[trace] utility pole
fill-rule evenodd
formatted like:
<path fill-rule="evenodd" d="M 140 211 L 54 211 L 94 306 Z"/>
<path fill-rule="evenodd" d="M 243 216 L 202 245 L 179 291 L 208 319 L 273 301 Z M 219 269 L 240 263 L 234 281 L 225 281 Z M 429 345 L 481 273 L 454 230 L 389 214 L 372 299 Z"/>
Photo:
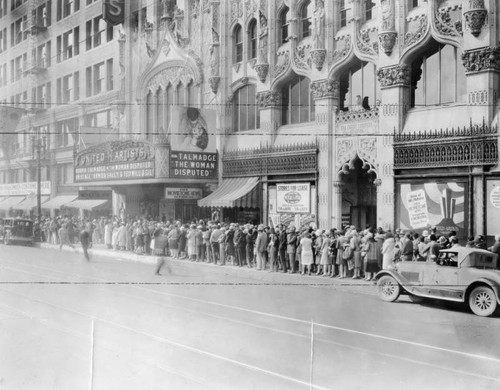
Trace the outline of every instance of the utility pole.
<path fill-rule="evenodd" d="M 33 159 L 36 160 L 36 167 L 37 187 L 37 191 L 36 195 L 37 199 L 37 215 L 39 222 L 42 216 L 41 203 L 41 176 L 42 154 L 43 153 L 45 159 L 46 147 L 46 137 L 41 135 L 40 128 L 36 128 L 35 132 L 32 136 L 32 149 Z"/>

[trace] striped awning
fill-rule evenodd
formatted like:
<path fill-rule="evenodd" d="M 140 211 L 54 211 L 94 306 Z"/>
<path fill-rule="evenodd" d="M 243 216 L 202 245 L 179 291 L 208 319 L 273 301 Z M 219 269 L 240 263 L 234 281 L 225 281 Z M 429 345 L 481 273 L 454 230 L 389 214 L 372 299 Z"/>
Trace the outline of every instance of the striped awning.
<path fill-rule="evenodd" d="M 66 203 L 65 207 L 77 208 L 79 209 L 88 210 L 92 210 L 98 208 L 103 208 L 107 207 L 109 202 L 108 200 L 96 199 L 77 199 L 67 204 Z"/>
<path fill-rule="evenodd" d="M 49 200 L 42 205 L 42 208 L 47 209 L 59 209 L 78 198 L 78 195 L 59 195 Z"/>
<path fill-rule="evenodd" d="M 252 208 L 256 208 L 260 207 L 258 185 L 259 181 L 259 177 L 247 177 L 245 178 L 228 178 L 224 179 L 218 188 L 213 193 L 198 201 L 198 206 L 203 207 L 225 207 L 230 208 L 235 207 Z"/>
<path fill-rule="evenodd" d="M 12 207 L 14 208 L 12 209 L 25 210 L 30 210 L 36 207 L 37 207 L 37 198 L 36 196 L 34 197 L 27 197 L 21 202 Z M 41 196 L 41 202 L 42 204 L 48 200 L 50 196 Z"/>
<path fill-rule="evenodd" d="M 18 196 L 14 197 L 10 197 L 1 202 L 0 203 L 0 210 L 6 211 L 12 208 L 23 201 L 26 198 L 23 196 Z"/>

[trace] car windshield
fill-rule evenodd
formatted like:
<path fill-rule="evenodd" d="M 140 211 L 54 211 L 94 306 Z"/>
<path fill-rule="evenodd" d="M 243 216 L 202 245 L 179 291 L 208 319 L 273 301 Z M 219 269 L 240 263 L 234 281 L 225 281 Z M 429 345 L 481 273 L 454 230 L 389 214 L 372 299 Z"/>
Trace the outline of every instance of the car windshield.
<path fill-rule="evenodd" d="M 458 253 L 454 252 L 441 252 L 437 261 L 438 264 L 440 265 L 453 267 L 457 267 L 458 265 Z"/>

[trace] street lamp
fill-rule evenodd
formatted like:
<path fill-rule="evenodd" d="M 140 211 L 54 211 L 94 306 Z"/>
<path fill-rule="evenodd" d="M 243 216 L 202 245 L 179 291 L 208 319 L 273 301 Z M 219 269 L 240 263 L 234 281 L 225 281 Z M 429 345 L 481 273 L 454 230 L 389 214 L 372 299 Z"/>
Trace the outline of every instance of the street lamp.
<path fill-rule="evenodd" d="M 42 214 L 41 207 L 41 175 L 42 153 L 45 159 L 47 144 L 46 135 L 42 136 L 39 127 L 37 127 L 33 135 L 31 136 L 32 140 L 32 156 L 33 160 L 36 160 L 37 191 L 36 195 L 37 197 L 37 216 L 39 221 L 41 221 Z"/>

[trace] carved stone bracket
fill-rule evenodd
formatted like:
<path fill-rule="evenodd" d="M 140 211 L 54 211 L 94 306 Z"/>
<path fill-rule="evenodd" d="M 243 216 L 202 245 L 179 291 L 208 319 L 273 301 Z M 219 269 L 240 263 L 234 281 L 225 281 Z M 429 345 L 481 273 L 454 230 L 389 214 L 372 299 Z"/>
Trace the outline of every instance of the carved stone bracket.
<path fill-rule="evenodd" d="M 406 65 L 398 65 L 396 66 L 381 68 L 377 71 L 377 76 L 382 88 L 386 88 L 399 86 L 403 86 L 407 87 L 410 86 L 411 76 L 410 67 Z"/>
<path fill-rule="evenodd" d="M 320 71 L 323 67 L 326 57 L 326 53 L 328 52 L 324 49 L 312 49 L 310 53 L 312 62 L 316 68 L 316 69 Z"/>
<path fill-rule="evenodd" d="M 276 91 L 264 91 L 266 92 L 261 92 L 257 94 L 257 100 L 259 109 L 273 108 L 277 107 L 281 107 L 282 103 L 282 98 L 281 93 L 280 93 Z"/>
<path fill-rule="evenodd" d="M 265 64 L 263 63 L 261 64 L 256 64 L 255 66 L 255 70 L 258 76 L 259 80 L 263 83 L 265 82 L 269 71 L 269 64 Z"/>
<path fill-rule="evenodd" d="M 440 35 L 447 37 L 457 38 L 461 38 L 463 34 L 462 27 L 462 22 L 460 17 L 455 20 L 453 20 L 449 9 L 441 9 L 436 12 L 434 22 L 435 29 L 439 32 Z"/>
<path fill-rule="evenodd" d="M 385 54 L 390 55 L 391 55 L 392 52 L 396 42 L 397 34 L 396 32 L 383 32 L 378 35 L 379 42 Z"/>
<path fill-rule="evenodd" d="M 404 37 L 404 49 L 414 45 L 422 40 L 424 37 L 429 25 L 428 22 L 427 16 L 424 14 L 419 16 L 416 20 L 412 21 L 412 23 L 415 22 L 416 24 L 415 28 L 411 31 L 407 32 Z"/>
<path fill-rule="evenodd" d="M 471 34 L 476 37 L 479 36 L 482 29 L 486 22 L 487 15 L 488 13 L 485 7 L 484 0 L 469 0 L 470 9 L 464 12 L 465 22 L 467 29 L 470 30 Z"/>
<path fill-rule="evenodd" d="M 493 71 L 500 72 L 500 47 L 496 46 L 497 47 L 485 47 L 483 48 L 465 51 L 462 56 L 463 64 L 467 73 L 477 72 L 484 71 Z"/>
<path fill-rule="evenodd" d="M 277 62 L 272 71 L 272 75 L 273 77 L 277 77 L 281 74 L 287 69 L 290 64 L 290 55 L 288 51 L 289 50 L 282 52 L 278 52 L 278 58 Z"/>
<path fill-rule="evenodd" d="M 314 100 L 320 99 L 327 98 L 339 98 L 339 81 L 330 79 L 325 80 L 313 81 L 310 86 L 311 92 Z"/>
<path fill-rule="evenodd" d="M 357 157 L 363 162 L 363 168 L 368 170 L 370 172 L 374 172 L 378 166 L 377 159 L 377 142 L 376 137 L 354 137 L 350 138 L 341 138 L 336 141 L 336 161 L 337 171 L 341 173 L 347 174 L 349 170 L 354 169 L 354 163 Z"/>
<path fill-rule="evenodd" d="M 208 81 L 211 89 L 214 94 L 217 94 L 221 78 L 218 76 L 208 77 Z"/>

